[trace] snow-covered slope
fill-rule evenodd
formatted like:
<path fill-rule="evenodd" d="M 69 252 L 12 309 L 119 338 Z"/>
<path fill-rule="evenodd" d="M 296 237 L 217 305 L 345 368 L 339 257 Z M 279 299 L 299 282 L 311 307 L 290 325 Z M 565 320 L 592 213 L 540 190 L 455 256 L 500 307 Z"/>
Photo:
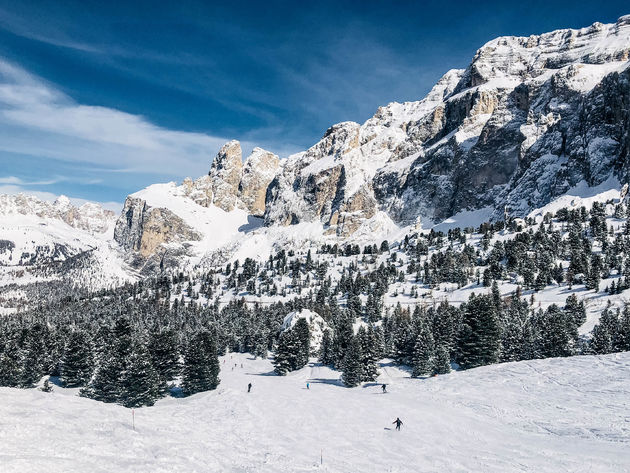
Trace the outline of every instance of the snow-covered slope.
<path fill-rule="evenodd" d="M 123 256 L 113 241 L 113 228 L 116 218 L 114 212 L 106 210 L 94 203 L 86 203 L 79 207 L 74 207 L 64 195 L 51 203 L 26 194 L 13 195 L 0 195 L 0 286 L 65 279 L 73 280 L 83 287 L 93 289 L 118 285 L 131 278 L 123 262 Z"/>
<path fill-rule="evenodd" d="M 620 472 L 630 470 L 630 434 L 627 415 L 630 396 L 630 353 L 594 357 L 588 356 L 502 364 L 426 379 L 411 379 L 407 373 L 384 362 L 379 381 L 388 384 L 388 394 L 382 394 L 379 384 L 367 384 L 362 388 L 350 389 L 340 386 L 339 373 L 314 364 L 284 377 L 273 376 L 270 362 L 238 354 L 223 356 L 220 388 L 183 399 L 163 399 L 151 408 L 134 409 L 135 431 L 130 409 L 77 397 L 76 391 L 56 387 L 53 393 L 0 387 L 0 433 L 3 473 L 147 471 L 232 472 L 401 472 L 526 471 L 549 472 L 567 471 Z M 399 416 L 404 423 L 400 432 L 395 431 L 392 423 Z M 253 383 L 252 393 L 247 393 L 247 383 Z"/>

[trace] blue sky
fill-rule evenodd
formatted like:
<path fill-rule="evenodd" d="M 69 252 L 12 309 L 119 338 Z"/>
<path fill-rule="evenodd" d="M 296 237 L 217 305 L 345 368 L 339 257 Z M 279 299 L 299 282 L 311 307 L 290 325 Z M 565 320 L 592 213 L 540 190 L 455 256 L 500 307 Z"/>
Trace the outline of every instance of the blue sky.
<path fill-rule="evenodd" d="M 240 139 L 246 152 L 257 145 L 284 156 L 314 144 L 331 124 L 347 120 L 365 122 L 379 106 L 392 101 L 420 100 L 447 69 L 465 67 L 477 49 L 495 36 L 536 34 L 560 28 L 586 26 L 596 21 L 611 22 L 630 11 L 627 2 L 532 1 L 442 2 L 325 2 L 103 2 L 77 1 L 41 2 L 0 0 L 0 192 L 37 192 L 44 196 L 63 193 L 72 197 L 120 204 L 127 194 L 152 183 L 205 174 L 217 149 L 228 139 Z"/>

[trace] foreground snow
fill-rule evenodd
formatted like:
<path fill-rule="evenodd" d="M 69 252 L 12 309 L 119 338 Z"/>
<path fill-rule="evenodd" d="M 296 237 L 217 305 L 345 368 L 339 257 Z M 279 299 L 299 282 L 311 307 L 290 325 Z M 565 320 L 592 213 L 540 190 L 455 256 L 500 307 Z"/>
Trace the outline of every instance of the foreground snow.
<path fill-rule="evenodd" d="M 630 353 L 597 357 L 577 357 L 497 365 L 424 380 L 411 379 L 400 369 L 384 364 L 380 381 L 388 383 L 387 395 L 375 383 L 350 390 L 339 385 L 337 373 L 316 364 L 282 378 L 273 375 L 270 362 L 243 355 L 223 356 L 222 382 L 218 390 L 183 399 L 164 399 L 152 408 L 135 409 L 135 432 L 132 428 L 132 411 L 119 406 L 104 404 L 75 396 L 76 390 L 55 389 L 50 395 L 36 390 L 0 389 L 0 458 L 3 472 L 156 472 L 167 471 L 292 472 L 315 471 L 345 472 L 388 471 L 538 471 L 626 471 L 630 470 Z M 391 424 L 398 415 L 405 422 L 401 432 L 396 432 Z M 249 381 L 254 385 L 251 394 L 246 393 Z"/>

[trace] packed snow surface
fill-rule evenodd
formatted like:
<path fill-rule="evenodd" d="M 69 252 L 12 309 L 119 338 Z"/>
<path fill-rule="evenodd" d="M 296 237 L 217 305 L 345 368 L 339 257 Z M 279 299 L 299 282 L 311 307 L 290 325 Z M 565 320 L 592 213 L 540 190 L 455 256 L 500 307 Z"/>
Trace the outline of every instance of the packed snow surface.
<path fill-rule="evenodd" d="M 169 398 L 159 401 L 155 407 L 135 409 L 135 431 L 130 409 L 78 397 L 75 391 L 57 387 L 49 394 L 34 390 L 0 388 L 0 459 L 3 473 L 16 472 L 241 472 L 366 472 L 473 471 L 496 472 L 528 471 L 545 472 L 572 471 L 609 472 L 630 471 L 630 353 L 612 355 L 575 357 L 495 365 L 428 379 L 411 379 L 406 372 L 384 362 L 379 381 L 388 384 L 388 393 L 382 394 L 380 385 L 370 383 L 352 390 L 339 385 L 339 373 L 314 363 L 283 378 L 273 375 L 271 362 L 237 354 L 222 357 L 221 384 L 217 390 L 182 399 Z M 395 431 L 392 423 L 399 416 L 404 423 L 400 432 Z M 254 385 L 248 395 L 247 383 Z"/>

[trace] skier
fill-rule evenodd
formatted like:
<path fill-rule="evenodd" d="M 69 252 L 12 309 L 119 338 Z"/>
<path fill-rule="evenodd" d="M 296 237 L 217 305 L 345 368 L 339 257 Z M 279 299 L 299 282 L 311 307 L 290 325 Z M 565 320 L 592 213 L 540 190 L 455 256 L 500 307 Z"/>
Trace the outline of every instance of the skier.
<path fill-rule="evenodd" d="M 308 382 L 307 381 L 306 386 L 307 390 L 310 390 L 310 383 Z"/>
<path fill-rule="evenodd" d="M 386 384 L 383 384 L 382 387 L 382 392 L 385 393 L 387 392 L 386 388 Z"/>
<path fill-rule="evenodd" d="M 403 423 L 398 417 L 397 418 L 393 423 L 394 424 L 396 424 L 396 430 L 399 431 L 400 431 L 400 428 Z"/>
<path fill-rule="evenodd" d="M 248 391 L 246 392 L 250 393 L 252 386 L 252 385 L 250 382 L 248 385 Z"/>

